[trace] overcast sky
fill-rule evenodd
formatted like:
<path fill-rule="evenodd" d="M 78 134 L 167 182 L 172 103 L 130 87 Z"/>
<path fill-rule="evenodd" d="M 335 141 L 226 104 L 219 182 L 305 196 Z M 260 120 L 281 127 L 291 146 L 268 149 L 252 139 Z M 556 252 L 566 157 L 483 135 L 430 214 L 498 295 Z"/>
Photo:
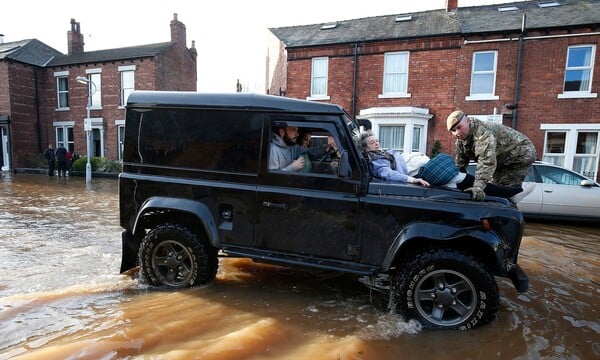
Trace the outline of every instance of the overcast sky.
<path fill-rule="evenodd" d="M 0 15 L 0 34 L 4 34 L 4 42 L 9 42 L 35 38 L 63 53 L 67 53 L 67 33 L 70 29 L 71 18 L 79 22 L 85 43 L 85 51 L 90 51 L 170 41 L 170 23 L 174 13 L 178 13 L 178 20 L 186 25 L 188 48 L 194 39 L 198 53 L 198 92 L 234 92 L 236 79 L 240 79 L 248 90 L 264 93 L 265 64 L 268 28 L 312 24 L 382 15 L 396 14 L 445 8 L 446 0 L 307 0 L 291 2 L 283 0 L 228 0 L 206 1 L 182 0 L 150 0 L 140 1 L 130 0 L 76 1 L 72 0 L 40 1 L 7 0 L 2 3 Z M 459 7 L 512 2 L 510 0 L 459 0 Z"/>

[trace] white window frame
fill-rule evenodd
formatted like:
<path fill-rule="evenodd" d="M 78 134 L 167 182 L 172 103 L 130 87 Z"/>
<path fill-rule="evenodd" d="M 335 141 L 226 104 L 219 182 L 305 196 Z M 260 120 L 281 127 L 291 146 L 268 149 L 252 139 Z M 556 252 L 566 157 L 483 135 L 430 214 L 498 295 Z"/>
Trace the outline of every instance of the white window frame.
<path fill-rule="evenodd" d="M 541 124 L 540 129 L 544 131 L 544 145 L 542 159 L 545 161 L 552 157 L 559 156 L 559 155 L 564 157 L 563 163 L 559 165 L 567 169 L 576 171 L 574 168 L 574 159 L 580 155 L 576 153 L 578 134 L 581 132 L 600 132 L 600 124 Z M 564 154 L 552 153 L 546 155 L 547 136 L 548 132 L 565 132 L 565 150 Z M 595 155 L 596 161 L 593 167 L 596 171 L 596 177 L 598 177 L 597 169 L 598 169 L 600 157 L 600 134 L 599 137 Z"/>
<path fill-rule="evenodd" d="M 542 161 L 551 163 L 558 166 L 564 166 L 566 157 L 566 153 L 568 146 L 569 142 L 568 133 L 570 133 L 566 130 L 554 130 L 550 131 L 546 130 L 544 134 L 544 144 L 543 148 Z M 547 152 L 548 144 L 548 133 L 559 133 L 564 134 L 564 152 Z"/>
<path fill-rule="evenodd" d="M 129 65 L 127 66 L 119 66 L 118 69 L 120 76 L 120 103 L 119 107 L 122 108 L 126 105 L 127 97 L 128 99 L 129 94 L 135 90 L 135 75 L 136 65 Z M 124 76 L 128 75 L 131 74 L 132 78 L 132 84 L 126 84 L 125 81 Z"/>
<path fill-rule="evenodd" d="M 399 126 L 404 127 L 404 132 L 403 143 L 401 147 L 397 146 L 387 147 L 404 153 L 419 152 L 426 153 L 427 145 L 428 122 L 433 116 L 427 108 L 407 107 L 383 107 L 381 108 L 370 108 L 359 111 L 361 112 L 356 118 L 370 120 L 372 127 L 372 131 L 379 136 L 381 126 Z M 414 129 L 419 128 L 420 133 L 417 140 L 419 144 L 417 148 L 413 148 L 414 138 L 415 134 Z"/>
<path fill-rule="evenodd" d="M 102 109 L 102 91 L 101 78 L 102 68 L 96 69 L 87 69 L 86 72 L 89 81 L 88 86 L 88 93 L 91 98 L 91 110 L 98 110 Z"/>
<path fill-rule="evenodd" d="M 409 124 L 402 122 L 397 122 L 396 124 L 394 119 L 389 122 L 379 121 L 377 123 L 377 130 L 376 134 L 380 142 L 380 146 L 384 149 L 393 149 L 398 151 L 404 154 L 405 145 L 408 140 L 406 135 Z M 383 132 L 384 129 L 402 129 L 402 137 L 399 143 L 390 143 L 387 137 Z"/>
<path fill-rule="evenodd" d="M 591 93 L 593 79 L 596 45 L 594 44 L 582 44 L 580 45 L 568 46 L 565 64 L 565 72 L 563 82 L 563 92 L 557 96 L 559 99 L 578 98 L 597 98 L 597 93 Z M 589 82 L 587 85 L 587 89 L 575 91 L 564 91 L 567 79 L 567 76 L 570 71 L 589 71 Z M 590 48 L 590 57 L 588 66 L 569 66 L 569 61 L 571 49 Z"/>
<path fill-rule="evenodd" d="M 75 144 L 74 139 L 74 131 L 75 121 L 56 121 L 58 122 L 53 122 L 53 124 L 55 135 L 55 148 L 59 148 L 59 145 L 63 145 L 69 152 L 73 153 Z M 63 140 L 59 142 L 59 131 L 63 133 Z M 73 138 L 68 138 L 69 130 L 70 128 Z"/>
<path fill-rule="evenodd" d="M 316 57 L 312 58 L 311 67 L 311 93 L 307 100 L 328 100 L 331 98 L 327 95 L 328 87 L 328 64 L 329 60 L 328 57 Z"/>
<path fill-rule="evenodd" d="M 68 81 L 69 71 L 61 71 L 59 72 L 54 72 L 54 76 L 56 80 L 57 104 L 56 111 L 65 111 L 70 110 L 69 103 L 69 92 Z M 66 81 L 66 90 L 61 90 L 60 84 L 62 80 Z M 65 94 L 66 104 L 61 104 L 61 94 Z"/>
<path fill-rule="evenodd" d="M 468 101 L 479 100 L 498 100 L 500 96 L 495 95 L 496 83 L 497 71 L 498 51 L 492 50 L 485 51 L 478 51 L 473 53 L 470 86 L 470 95 L 464 98 Z M 474 93 L 474 86 L 476 83 L 479 76 L 488 76 L 492 74 L 491 92 L 487 93 Z M 493 68 L 484 70 L 476 70 L 478 67 L 478 62 L 477 60 L 479 55 L 486 55 L 488 54 L 493 54 L 494 57 L 493 62 Z"/>
<path fill-rule="evenodd" d="M 596 134 L 595 145 L 591 148 L 592 152 L 586 153 L 579 153 L 575 149 L 575 153 L 573 161 L 573 170 L 591 179 L 595 180 L 598 175 L 598 163 L 600 156 L 600 150 L 599 152 L 600 144 L 600 131 L 588 131 L 580 129 L 577 132 L 577 138 L 576 149 L 579 143 L 579 135 L 583 133 Z M 580 164 L 578 167 L 578 162 Z"/>
<path fill-rule="evenodd" d="M 384 54 L 384 66 L 382 86 L 382 93 L 377 96 L 380 98 L 410 98 L 411 94 L 408 91 L 409 64 L 410 58 L 410 54 L 407 50 L 400 52 L 390 52 Z M 395 67 L 394 65 L 398 64 L 398 61 L 403 62 L 403 66 Z M 396 81 L 397 77 L 400 81 Z"/>

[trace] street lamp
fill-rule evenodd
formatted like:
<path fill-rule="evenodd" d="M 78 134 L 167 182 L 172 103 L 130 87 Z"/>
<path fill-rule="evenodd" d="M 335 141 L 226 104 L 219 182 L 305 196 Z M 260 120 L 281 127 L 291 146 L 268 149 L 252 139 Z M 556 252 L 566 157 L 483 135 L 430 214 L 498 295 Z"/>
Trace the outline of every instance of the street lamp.
<path fill-rule="evenodd" d="M 93 94 L 96 90 L 96 85 L 91 80 L 87 78 L 79 75 L 76 79 L 77 82 L 88 85 L 88 95 L 87 108 L 87 116 L 84 122 L 84 129 L 86 132 L 86 150 L 87 154 L 86 173 L 86 182 L 87 184 L 91 183 L 91 165 L 90 158 L 91 153 L 90 142 L 91 144 L 90 138 L 92 130 L 92 125 L 90 116 L 90 112 L 92 97 Z M 93 86 L 93 92 L 92 91 Z"/>

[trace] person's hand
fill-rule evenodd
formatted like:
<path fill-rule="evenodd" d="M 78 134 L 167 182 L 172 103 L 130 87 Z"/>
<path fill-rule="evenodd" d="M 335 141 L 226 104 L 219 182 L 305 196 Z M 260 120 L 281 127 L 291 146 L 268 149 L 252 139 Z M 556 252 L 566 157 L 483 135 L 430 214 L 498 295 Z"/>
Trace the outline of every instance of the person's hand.
<path fill-rule="evenodd" d="M 299 158 L 293 161 L 292 166 L 293 170 L 296 171 L 297 171 L 301 170 L 304 166 L 304 158 L 302 157 Z"/>
<path fill-rule="evenodd" d="M 472 196 L 472 199 L 478 201 L 483 201 L 485 198 L 485 193 L 482 188 L 476 187 L 471 187 L 464 190 L 466 192 L 471 192 Z"/>
<path fill-rule="evenodd" d="M 328 136 L 328 147 L 327 145 L 328 150 L 332 150 L 337 153 L 338 149 L 337 145 L 333 136 Z"/>
<path fill-rule="evenodd" d="M 428 182 L 423 179 L 419 178 L 415 178 L 413 183 L 421 185 L 427 187 L 431 186 L 430 185 Z"/>

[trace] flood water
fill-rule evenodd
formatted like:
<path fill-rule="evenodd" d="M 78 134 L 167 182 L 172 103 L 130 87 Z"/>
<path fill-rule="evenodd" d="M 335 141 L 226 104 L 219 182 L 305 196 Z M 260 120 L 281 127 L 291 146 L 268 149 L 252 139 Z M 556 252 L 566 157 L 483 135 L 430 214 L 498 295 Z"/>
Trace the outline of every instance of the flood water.
<path fill-rule="evenodd" d="M 0 183 L 0 359 L 232 359 L 476 359 L 483 358 L 510 359 L 600 359 L 600 227 L 594 226 L 527 222 L 519 263 L 530 278 L 530 291 L 519 295 L 507 280 L 500 280 L 501 301 L 498 318 L 490 324 L 468 332 L 423 330 L 413 322 L 406 322 L 397 315 L 389 315 L 379 306 L 375 295 L 352 278 L 324 272 L 312 272 L 254 263 L 245 259 L 221 259 L 216 280 L 208 286 L 180 291 L 163 291 L 150 288 L 137 279 L 136 273 L 119 275 L 121 247 L 116 179 L 93 178 L 91 186 L 86 186 L 84 178 L 58 179 L 36 174 L 3 174 Z"/>

